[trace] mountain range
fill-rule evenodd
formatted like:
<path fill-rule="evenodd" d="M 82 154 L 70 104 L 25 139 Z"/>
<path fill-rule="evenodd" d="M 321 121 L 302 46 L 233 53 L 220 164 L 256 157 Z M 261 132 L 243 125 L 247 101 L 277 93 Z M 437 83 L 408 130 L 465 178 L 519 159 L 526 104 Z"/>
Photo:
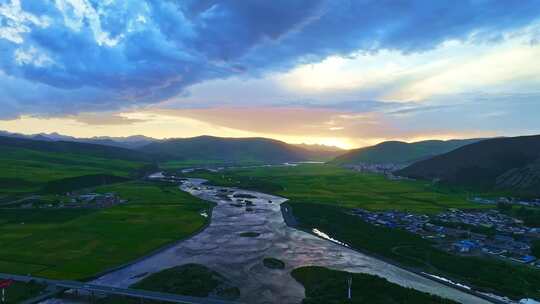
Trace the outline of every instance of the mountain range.
<path fill-rule="evenodd" d="M 439 140 L 429 140 L 410 143 L 398 141 L 388 141 L 372 146 L 351 150 L 335 158 L 330 163 L 338 165 L 376 164 L 409 164 L 441 154 L 451 151 L 455 149 L 482 140 L 480 139 L 458 139 L 445 141 Z"/>
<path fill-rule="evenodd" d="M 277 163 L 303 161 L 308 160 L 314 156 L 312 151 L 300 147 L 276 140 L 264 138 L 225 138 L 209 136 L 198 136 L 200 137 L 172 139 L 151 143 L 140 148 L 139 150 L 156 156 L 160 159 L 194 162 L 237 163 Z"/>
<path fill-rule="evenodd" d="M 49 140 L 44 140 L 14 137 L 0 136 L 0 151 L 5 153 L 21 149 L 42 152 L 61 154 L 71 154 L 75 155 L 97 157 L 105 159 L 113 159 L 135 161 L 150 161 L 152 157 L 142 152 L 125 148 L 82 142 L 60 141 L 54 141 L 54 144 Z"/>
<path fill-rule="evenodd" d="M 206 136 L 160 140 L 142 136 L 77 138 L 54 133 L 50 134 L 24 135 L 0 132 L 0 151 L 6 155 L 22 155 L 18 161 L 24 161 L 24 155 L 31 155 L 23 151 L 36 151 L 46 153 L 38 156 L 45 162 L 52 160 L 58 162 L 53 155 L 72 155 L 61 161 L 66 164 L 73 161 L 69 157 L 77 156 L 82 159 L 86 156 L 96 157 L 102 159 L 114 159 L 147 163 L 174 161 L 197 164 L 269 164 L 315 160 L 327 160 L 339 155 L 328 163 L 339 165 L 359 164 L 363 163 L 374 164 L 392 163 L 407 166 L 394 174 L 408 177 L 441 182 L 446 184 L 477 189 L 509 191 L 525 195 L 540 195 L 540 135 L 502 138 L 453 140 L 445 141 L 433 140 L 410 143 L 394 141 L 385 142 L 369 147 L 352 150 L 340 155 L 344 151 L 337 148 L 317 145 L 294 145 L 268 138 L 226 138 Z"/>
<path fill-rule="evenodd" d="M 157 161 L 174 160 L 179 161 L 221 163 L 276 163 L 302 161 L 327 161 L 344 152 L 339 148 L 320 145 L 295 145 L 276 140 L 264 138 L 224 138 L 209 136 L 201 136 L 189 138 L 163 139 L 157 139 L 140 135 L 125 137 L 103 137 L 79 138 L 53 133 L 43 133 L 32 135 L 25 135 L 0 131 L 0 137 L 38 141 L 35 146 L 59 146 L 72 147 L 79 152 L 76 145 L 70 145 L 66 143 L 80 143 L 127 149 L 131 150 L 131 153 L 121 152 L 131 156 L 135 152 Z M 43 142 L 55 142 L 55 145 L 43 145 Z"/>
<path fill-rule="evenodd" d="M 60 134 L 55 132 L 51 133 L 42 133 L 30 135 L 26 135 L 17 133 L 12 133 L 4 131 L 0 131 L 0 136 L 18 138 L 22 138 L 45 141 L 60 141 L 75 142 L 95 144 L 125 148 L 132 149 L 136 149 L 152 142 L 158 141 L 160 140 L 140 135 L 137 135 L 125 137 L 106 137 L 108 136 L 85 138 L 79 138 Z"/>
<path fill-rule="evenodd" d="M 492 190 L 510 191 L 527 195 L 540 196 L 540 135 L 526 136 L 488 139 L 458 148 L 450 152 L 417 162 L 395 173 L 395 174 L 415 178 L 439 181 L 446 184 Z"/>

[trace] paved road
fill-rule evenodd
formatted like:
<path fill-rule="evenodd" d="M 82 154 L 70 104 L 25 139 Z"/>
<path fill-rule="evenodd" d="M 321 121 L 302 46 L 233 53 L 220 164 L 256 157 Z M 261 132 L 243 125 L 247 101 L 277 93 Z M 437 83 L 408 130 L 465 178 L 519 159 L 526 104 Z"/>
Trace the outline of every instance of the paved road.
<path fill-rule="evenodd" d="M 234 302 L 211 299 L 185 296 L 172 294 L 125 288 L 112 287 L 95 284 L 88 284 L 83 282 L 60 280 L 51 280 L 37 277 L 16 275 L 0 273 L 0 279 L 12 279 L 16 281 L 28 282 L 32 280 L 61 288 L 68 289 L 83 290 L 90 293 L 125 296 L 132 297 L 141 299 L 161 301 L 174 303 L 195 304 L 238 304 L 238 302 Z"/>
<path fill-rule="evenodd" d="M 2 203 L 1 202 L 0 207 L 4 207 L 18 204 L 23 203 L 23 202 L 33 200 L 38 199 L 42 196 L 36 195 L 32 195 L 34 196 L 30 196 L 15 200 L 7 202 Z"/>

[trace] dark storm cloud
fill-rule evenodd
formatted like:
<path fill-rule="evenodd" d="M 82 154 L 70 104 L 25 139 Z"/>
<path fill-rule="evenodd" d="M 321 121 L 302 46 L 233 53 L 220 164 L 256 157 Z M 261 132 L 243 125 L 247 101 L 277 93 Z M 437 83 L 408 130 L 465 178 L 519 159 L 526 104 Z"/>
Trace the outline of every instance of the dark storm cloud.
<path fill-rule="evenodd" d="M 88 1 L 82 6 L 74 6 L 67 1 L 29 1 L 23 1 L 20 10 L 14 2 L 0 1 L 0 79 L 1 104 L 6 104 L 2 111 L 11 111 L 1 115 L 68 113 L 84 110 L 110 110 L 135 104 L 158 102 L 181 93 L 187 86 L 209 79 L 224 78 L 234 75 L 256 76 L 268 71 L 288 69 L 300 63 L 315 62 L 329 55 L 347 55 L 354 51 L 375 52 L 382 49 L 395 50 L 408 53 L 428 50 L 449 39 L 465 39 L 473 35 L 475 40 L 491 43 L 501 38 L 503 33 L 529 24 L 539 16 L 540 6 L 536 0 L 524 1 L 485 0 L 457 1 L 383 1 L 379 0 L 337 1 L 308 0 L 304 1 L 114 1 Z"/>

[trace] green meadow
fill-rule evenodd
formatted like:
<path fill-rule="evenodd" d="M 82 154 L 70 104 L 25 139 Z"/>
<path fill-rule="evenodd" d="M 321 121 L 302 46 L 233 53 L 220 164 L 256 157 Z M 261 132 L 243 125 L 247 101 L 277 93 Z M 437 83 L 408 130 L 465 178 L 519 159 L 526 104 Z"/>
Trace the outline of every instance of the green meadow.
<path fill-rule="evenodd" d="M 297 281 L 303 285 L 306 291 L 306 297 L 301 304 L 313 304 L 344 303 L 359 304 L 363 303 L 378 304 L 401 303 L 428 304 L 457 304 L 456 302 L 408 288 L 403 287 L 376 276 L 366 274 L 350 273 L 342 271 L 331 270 L 323 267 L 302 267 L 293 270 L 291 274 Z M 348 299 L 347 279 L 352 279 L 351 292 L 351 299 Z"/>
<path fill-rule="evenodd" d="M 217 160 L 213 161 L 201 160 L 167 160 L 167 161 L 160 162 L 160 168 L 167 170 L 172 169 L 195 168 L 198 167 L 210 167 L 229 166 L 233 166 L 230 162 Z M 234 164 L 234 166 L 253 166 L 264 165 L 264 163 L 260 161 L 254 161 L 246 160 Z"/>
<path fill-rule="evenodd" d="M 200 215 L 200 210 L 208 210 L 211 206 L 207 203 L 180 191 L 176 186 L 134 181 L 97 188 L 96 192 L 116 192 L 123 198 L 129 200 L 127 204 L 96 210 L 70 209 L 0 209 L 0 268 L 3 272 L 32 275 L 58 279 L 85 279 L 105 270 L 133 260 L 167 244 L 187 237 L 202 228 L 208 220 Z"/>
<path fill-rule="evenodd" d="M 208 210 L 211 206 L 207 203 L 182 192 L 176 186 L 138 181 L 125 181 L 149 163 L 128 157 L 108 148 L 102 153 L 101 149 L 79 151 L 80 147 L 70 150 L 71 144 L 67 144 L 66 151 L 57 152 L 49 151 L 41 146 L 35 149 L 7 146 L 0 147 L 0 202 L 6 203 L 38 193 L 42 202 L 54 204 L 63 197 L 52 194 L 97 184 L 106 184 L 105 179 L 114 184 L 91 188 L 97 192 L 116 192 L 123 199 L 127 199 L 129 203 L 104 209 L 30 209 L 0 208 L 0 268 L 3 272 L 32 275 L 60 279 L 85 279 L 105 270 L 133 260 L 167 244 L 185 238 L 202 228 L 208 220 L 200 215 L 200 210 Z"/>
<path fill-rule="evenodd" d="M 436 213 L 451 208 L 486 208 L 481 205 L 468 202 L 466 192 L 433 186 L 430 182 L 405 180 L 395 181 L 389 180 L 381 175 L 360 173 L 335 166 L 318 164 L 308 164 L 296 166 L 273 167 L 227 170 L 219 173 L 199 172 L 188 175 L 207 178 L 213 183 L 223 185 L 236 186 L 255 189 L 281 195 L 293 201 L 298 202 L 325 204 L 349 208 L 363 208 L 371 210 L 405 210 L 422 213 Z"/>
<path fill-rule="evenodd" d="M 37 192 L 49 181 L 86 175 L 107 173 L 108 174 L 126 177 L 134 170 L 142 166 L 144 163 L 133 161 L 103 158 L 87 155 L 64 153 L 47 152 L 11 147 L 0 147 L 0 199 L 4 196 L 9 196 L 25 194 L 31 192 Z"/>
<path fill-rule="evenodd" d="M 189 296 L 206 298 L 210 296 L 228 300 L 234 300 L 240 296 L 240 292 L 239 288 L 231 285 L 223 275 L 212 270 L 200 264 L 185 264 L 163 270 L 152 274 L 138 282 L 130 286 L 130 288 Z M 118 296 L 109 296 L 99 300 L 95 303 L 102 304 L 115 304 L 119 303 L 130 304 L 136 304 L 141 303 L 141 299 Z M 164 302 L 145 300 L 144 303 L 150 303 L 155 304 Z"/>

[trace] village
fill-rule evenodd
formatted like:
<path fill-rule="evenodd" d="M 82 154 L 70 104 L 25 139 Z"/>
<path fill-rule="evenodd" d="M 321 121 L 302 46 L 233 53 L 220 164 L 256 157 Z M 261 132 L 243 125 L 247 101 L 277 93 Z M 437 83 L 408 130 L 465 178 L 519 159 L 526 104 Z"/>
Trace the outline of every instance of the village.
<path fill-rule="evenodd" d="M 346 165 L 345 167 L 359 172 L 370 173 L 375 173 L 388 175 L 393 176 L 393 172 L 404 168 L 408 165 L 404 164 L 384 163 L 359 163 L 352 165 Z"/>
<path fill-rule="evenodd" d="M 168 174 L 166 175 L 162 172 L 157 172 L 147 176 L 146 179 L 150 181 L 157 181 L 171 183 L 180 183 L 186 180 L 182 177 L 178 177 L 172 174 Z M 181 171 L 184 172 L 184 170 L 193 170 L 191 169 L 185 169 Z M 189 173 L 194 171 L 185 171 Z"/>
<path fill-rule="evenodd" d="M 112 193 L 66 193 L 65 195 L 59 196 L 51 200 L 44 200 L 38 197 L 23 203 L 16 207 L 25 209 L 36 208 L 76 208 L 99 209 L 106 208 L 121 204 L 127 203 L 127 200 L 121 199 L 119 195 L 111 192 Z"/>
<path fill-rule="evenodd" d="M 481 204 L 495 205 L 498 204 L 506 204 L 522 206 L 529 207 L 540 207 L 540 199 L 529 200 L 515 199 L 517 198 L 507 197 L 501 197 L 494 199 L 490 199 L 479 197 L 475 197 L 470 200 L 470 201 Z"/>
<path fill-rule="evenodd" d="M 540 260 L 533 256 L 531 251 L 532 242 L 540 239 L 540 228 L 533 228 L 525 226 L 522 221 L 503 214 L 496 210 L 468 211 L 453 209 L 431 216 L 400 211 L 373 212 L 362 209 L 354 209 L 353 214 L 360 217 L 364 221 L 374 225 L 397 229 L 402 229 L 433 241 L 438 248 L 455 254 L 473 256 L 489 256 L 503 259 L 518 263 L 531 265 L 540 268 Z"/>

